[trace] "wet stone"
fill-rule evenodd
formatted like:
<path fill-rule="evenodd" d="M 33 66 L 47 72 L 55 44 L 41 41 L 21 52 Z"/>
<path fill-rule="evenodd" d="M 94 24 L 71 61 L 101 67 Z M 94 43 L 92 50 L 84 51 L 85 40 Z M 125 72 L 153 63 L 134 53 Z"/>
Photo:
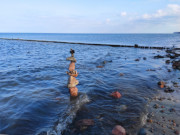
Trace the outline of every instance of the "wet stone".
<path fill-rule="evenodd" d="M 103 66 L 95 66 L 98 68 L 103 68 Z"/>
<path fill-rule="evenodd" d="M 168 87 L 168 88 L 165 89 L 164 92 L 169 93 L 175 92 L 174 91 L 174 90 Z"/>
<path fill-rule="evenodd" d="M 176 130 L 173 132 L 177 135 L 179 135 L 180 133 L 178 130 Z"/>
<path fill-rule="evenodd" d="M 170 60 L 166 60 L 166 64 L 169 64 L 170 62 Z"/>
<path fill-rule="evenodd" d="M 174 68 L 172 69 L 179 69 L 180 71 L 180 60 L 178 61 L 173 61 L 172 67 Z"/>
<path fill-rule="evenodd" d="M 124 76 L 124 74 L 122 73 L 120 73 L 120 76 Z"/>
<path fill-rule="evenodd" d="M 121 94 L 117 91 L 113 92 L 111 94 L 112 97 L 117 98 L 121 98 Z"/>
<path fill-rule="evenodd" d="M 176 109 L 172 108 L 168 110 L 171 112 L 175 112 L 175 110 Z"/>
<path fill-rule="evenodd" d="M 159 106 L 160 105 L 156 104 L 153 106 L 155 109 L 159 108 Z"/>
<path fill-rule="evenodd" d="M 154 121 L 152 119 L 148 119 L 147 121 L 148 123 L 152 123 Z"/>
<path fill-rule="evenodd" d="M 146 129 L 142 128 L 141 128 L 138 134 L 139 135 L 147 135 L 147 133 Z"/>
<path fill-rule="evenodd" d="M 126 131 L 122 126 L 118 125 L 117 125 L 113 128 L 112 133 L 114 135 L 126 135 Z"/>
<path fill-rule="evenodd" d="M 164 56 L 158 55 L 153 57 L 156 59 L 160 58 L 164 58 Z"/>
<path fill-rule="evenodd" d="M 161 113 L 164 113 L 164 110 L 160 110 Z"/>
<path fill-rule="evenodd" d="M 168 72 L 171 72 L 170 68 L 169 70 L 168 68 Z"/>
<path fill-rule="evenodd" d="M 165 84 L 165 82 L 161 81 L 159 81 L 158 84 L 160 87 L 160 88 L 164 88 Z"/>
<path fill-rule="evenodd" d="M 76 126 L 80 128 L 82 128 L 86 126 L 93 126 L 94 124 L 94 120 L 92 119 L 81 119 L 83 120 L 78 120 L 80 121 L 76 122 Z"/>

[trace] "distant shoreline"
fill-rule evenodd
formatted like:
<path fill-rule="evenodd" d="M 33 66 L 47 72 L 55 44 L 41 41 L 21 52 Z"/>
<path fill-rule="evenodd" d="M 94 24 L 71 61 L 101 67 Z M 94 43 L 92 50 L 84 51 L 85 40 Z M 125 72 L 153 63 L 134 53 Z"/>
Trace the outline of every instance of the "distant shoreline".
<path fill-rule="evenodd" d="M 156 47 L 152 46 L 154 47 L 148 46 L 140 46 L 136 44 L 134 45 L 123 45 L 111 44 L 107 44 L 93 43 L 86 43 L 72 42 L 57 41 L 40 40 L 36 40 L 26 39 L 21 39 L 7 38 L 0 38 L 0 39 L 7 40 L 14 40 L 23 41 L 38 42 L 43 42 L 54 43 L 58 43 L 73 44 L 88 45 L 100 46 L 104 46 L 119 47 L 128 47 L 135 48 L 150 49 L 161 49 L 159 50 L 166 49 L 171 49 L 168 47 Z M 179 49 L 178 47 L 177 49 Z"/>

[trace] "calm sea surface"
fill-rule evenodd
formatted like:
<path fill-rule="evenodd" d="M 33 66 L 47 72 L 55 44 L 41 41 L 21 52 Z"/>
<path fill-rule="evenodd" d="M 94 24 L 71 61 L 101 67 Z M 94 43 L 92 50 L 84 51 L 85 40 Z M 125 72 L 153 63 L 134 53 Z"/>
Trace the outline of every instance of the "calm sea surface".
<path fill-rule="evenodd" d="M 0 40 L 0 129 L 0 134 L 19 135 L 32 135 L 59 134 L 67 135 L 71 134 L 76 135 L 86 135 L 90 134 L 105 135 L 109 135 L 115 125 L 120 124 L 131 134 L 135 134 L 143 123 L 143 120 L 146 113 L 146 105 L 150 99 L 160 91 L 157 85 L 158 80 L 173 81 L 178 82 L 179 71 L 172 69 L 171 65 L 164 64 L 168 58 L 158 59 L 153 58 L 156 54 L 165 55 L 164 50 L 154 50 L 130 48 L 126 48 L 103 46 L 78 45 L 53 43 L 47 43 L 20 41 Z M 140 45 L 159 46 L 173 46 L 180 47 L 180 35 L 172 34 L 0 34 L 0 37 L 12 38 L 35 39 L 81 42 L 96 43 L 127 44 L 133 45 L 136 43 Z M 71 99 L 67 87 L 68 75 L 65 74 L 68 69 L 69 63 L 65 58 L 70 56 L 69 51 L 72 47 L 75 51 L 75 56 L 77 60 L 76 68 L 79 73 L 78 79 L 80 83 L 77 86 L 79 90 L 79 96 L 75 99 Z M 75 123 L 81 119 L 93 119 L 96 124 L 83 131 L 76 130 Z M 122 98 L 115 99 L 108 95 L 117 90 L 122 94 Z M 97 68 L 97 66 L 103 66 L 103 68 Z M 145 71 L 149 69 L 153 69 L 153 71 Z M 138 58 L 141 61 L 134 61 Z M 121 72 L 125 76 L 120 76 Z M 146 56 L 146 60 L 142 59 Z M 170 68 L 172 72 L 168 72 Z"/>
<path fill-rule="evenodd" d="M 145 46 L 153 46 L 170 47 L 174 46 L 180 48 L 180 34 L 59 34 L 51 33 L 53 34 L 43 33 L 0 33 L 0 38 L 4 37 L 6 38 L 10 38 L 29 39 L 43 40 L 56 41 L 76 42 L 89 43 L 102 43 L 109 44 L 128 45 L 132 45 L 137 44 Z"/>

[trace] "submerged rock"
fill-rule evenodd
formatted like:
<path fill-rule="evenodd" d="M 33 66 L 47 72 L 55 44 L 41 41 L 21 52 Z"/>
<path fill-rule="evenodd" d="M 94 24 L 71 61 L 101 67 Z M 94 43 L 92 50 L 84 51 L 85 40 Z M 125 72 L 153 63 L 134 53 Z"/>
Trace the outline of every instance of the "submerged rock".
<path fill-rule="evenodd" d="M 166 60 L 166 64 L 169 64 L 170 62 L 170 60 Z"/>
<path fill-rule="evenodd" d="M 173 61 L 172 67 L 174 68 L 172 69 L 179 69 L 180 71 L 180 60 L 178 61 Z"/>
<path fill-rule="evenodd" d="M 144 57 L 143 56 L 143 60 L 146 60 L 148 58 Z"/>
<path fill-rule="evenodd" d="M 168 88 L 165 89 L 164 92 L 169 93 L 175 92 L 174 91 L 174 90 L 168 87 Z"/>
<path fill-rule="evenodd" d="M 92 126 L 94 125 L 94 120 L 92 119 L 84 119 L 80 120 L 76 122 L 76 126 L 80 128 L 81 130 L 83 127 Z"/>
<path fill-rule="evenodd" d="M 153 106 L 155 109 L 159 108 L 159 106 L 160 105 L 156 104 Z"/>
<path fill-rule="evenodd" d="M 176 109 L 172 108 L 168 110 L 171 112 L 175 112 L 175 110 Z"/>
<path fill-rule="evenodd" d="M 103 66 L 95 66 L 98 68 L 103 68 Z"/>
<path fill-rule="evenodd" d="M 135 59 L 135 61 L 141 61 L 139 59 Z"/>
<path fill-rule="evenodd" d="M 146 129 L 142 128 L 141 128 L 138 134 L 139 135 L 147 135 L 147 133 Z"/>
<path fill-rule="evenodd" d="M 113 128 L 112 133 L 114 135 L 126 135 L 126 131 L 122 126 L 118 125 L 117 125 Z"/>
<path fill-rule="evenodd" d="M 117 91 L 116 91 L 112 93 L 111 92 L 111 96 L 115 98 L 121 98 L 121 94 Z"/>
<path fill-rule="evenodd" d="M 124 74 L 122 73 L 120 73 L 120 76 L 124 76 Z"/>
<path fill-rule="evenodd" d="M 159 58 L 164 58 L 164 56 L 158 55 L 153 57 L 156 59 Z"/>
<path fill-rule="evenodd" d="M 121 105 L 116 107 L 118 110 L 118 111 L 122 112 L 126 110 L 127 110 L 127 106 L 125 105 Z"/>

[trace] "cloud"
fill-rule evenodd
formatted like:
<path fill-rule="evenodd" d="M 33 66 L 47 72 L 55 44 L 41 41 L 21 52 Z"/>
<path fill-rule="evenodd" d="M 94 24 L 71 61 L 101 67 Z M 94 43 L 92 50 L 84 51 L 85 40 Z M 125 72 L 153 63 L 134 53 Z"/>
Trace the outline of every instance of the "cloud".
<path fill-rule="evenodd" d="M 127 14 L 127 12 L 121 12 L 121 16 L 126 16 Z"/>
<path fill-rule="evenodd" d="M 170 16 L 180 16 L 180 5 L 174 4 L 168 4 L 166 8 L 162 10 L 162 9 L 157 10 L 154 14 L 144 14 L 142 15 L 142 19 L 146 19 L 147 20 L 152 19 L 165 17 Z"/>

